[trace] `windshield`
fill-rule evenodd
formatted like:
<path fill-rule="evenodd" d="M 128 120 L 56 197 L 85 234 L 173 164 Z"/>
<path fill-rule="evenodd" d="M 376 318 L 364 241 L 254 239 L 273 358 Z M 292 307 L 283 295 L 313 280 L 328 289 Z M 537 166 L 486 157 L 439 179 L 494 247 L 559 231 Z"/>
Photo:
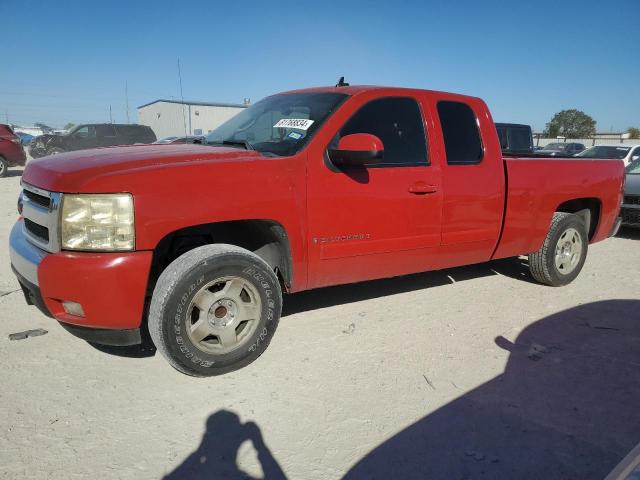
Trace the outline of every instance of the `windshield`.
<path fill-rule="evenodd" d="M 625 172 L 628 174 L 640 175 L 640 160 L 634 160 L 636 161 L 632 161 L 625 169 Z"/>
<path fill-rule="evenodd" d="M 207 137 L 205 143 L 209 145 L 228 145 L 255 150 L 268 154 L 279 156 L 291 156 L 299 151 L 348 95 L 338 93 L 293 93 L 268 97 L 244 110 L 211 132 Z"/>
<path fill-rule="evenodd" d="M 630 147 L 602 146 L 594 146 L 576 155 L 577 157 L 590 158 L 615 159 L 623 159 L 629 153 Z"/>
<path fill-rule="evenodd" d="M 563 143 L 551 143 L 542 148 L 545 150 L 564 150 L 567 148 L 567 144 Z"/>

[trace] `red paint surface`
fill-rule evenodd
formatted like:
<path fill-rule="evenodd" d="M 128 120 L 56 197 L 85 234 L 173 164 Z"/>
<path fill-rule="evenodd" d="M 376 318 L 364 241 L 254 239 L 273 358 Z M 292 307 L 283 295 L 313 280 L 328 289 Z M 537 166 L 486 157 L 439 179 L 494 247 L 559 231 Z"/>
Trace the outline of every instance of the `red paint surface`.
<path fill-rule="evenodd" d="M 141 322 L 152 254 L 148 252 L 120 253 L 80 253 L 62 252 L 46 256 L 38 270 L 39 285 L 45 302 L 49 310 L 58 320 L 81 326 L 120 329 L 130 329 L 139 327 Z M 62 300 L 78 302 L 83 306 L 85 317 L 69 315 L 63 311 Z"/>
<path fill-rule="evenodd" d="M 0 124 L 0 156 L 6 160 L 10 166 L 24 166 L 26 161 L 26 155 L 23 147 L 20 142 L 20 138 L 4 124 Z"/>
<path fill-rule="evenodd" d="M 130 192 L 134 195 L 137 250 L 147 253 L 90 255 L 64 253 L 48 257 L 39 270 L 45 297 L 83 296 L 96 326 L 119 328 L 139 323 L 151 252 L 166 235 L 184 227 L 227 220 L 262 219 L 280 222 L 289 237 L 293 266 L 293 291 L 456 266 L 529 253 L 540 248 L 555 210 L 563 201 L 579 198 L 595 198 L 601 203 L 601 216 L 593 242 L 606 238 L 616 218 L 621 200 L 622 163 L 613 160 L 503 159 L 493 121 L 485 103 L 477 98 L 432 91 L 373 87 L 317 88 L 305 91 L 339 91 L 351 95 L 297 155 L 285 158 L 269 158 L 252 151 L 194 145 L 131 146 L 72 152 L 28 163 L 22 179 L 38 187 L 61 192 Z M 328 167 L 326 151 L 332 138 L 356 110 L 368 101 L 385 96 L 408 96 L 417 99 L 424 119 L 430 165 L 365 169 L 347 174 Z M 476 114 L 485 151 L 483 162 L 473 166 L 448 166 L 436 106 L 440 99 L 466 102 Z M 92 300 L 83 284 L 95 283 L 95 277 L 105 289 L 116 289 L 110 305 L 120 314 L 110 315 L 103 300 Z M 109 258 L 126 258 L 122 266 L 109 263 Z M 64 272 L 81 271 L 83 282 Z M 129 285 L 124 290 L 117 283 Z"/>

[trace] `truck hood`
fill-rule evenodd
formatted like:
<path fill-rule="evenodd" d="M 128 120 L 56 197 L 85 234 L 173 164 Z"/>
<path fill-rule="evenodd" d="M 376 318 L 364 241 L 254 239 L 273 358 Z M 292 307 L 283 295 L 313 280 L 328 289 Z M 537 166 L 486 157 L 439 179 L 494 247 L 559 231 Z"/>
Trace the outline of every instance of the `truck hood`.
<path fill-rule="evenodd" d="M 24 171 L 22 178 L 24 182 L 52 191 L 65 192 L 83 192 L 89 183 L 94 183 L 101 178 L 129 173 L 146 169 L 193 167 L 204 164 L 250 161 L 264 157 L 258 152 L 235 148 L 205 146 L 196 144 L 178 144 L 174 145 L 141 145 L 84 150 L 69 152 L 30 161 Z"/>

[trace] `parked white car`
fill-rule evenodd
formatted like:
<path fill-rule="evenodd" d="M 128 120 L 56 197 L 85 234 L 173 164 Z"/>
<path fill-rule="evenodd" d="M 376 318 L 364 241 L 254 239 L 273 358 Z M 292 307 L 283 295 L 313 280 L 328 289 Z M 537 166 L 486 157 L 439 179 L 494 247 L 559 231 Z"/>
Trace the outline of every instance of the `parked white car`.
<path fill-rule="evenodd" d="M 640 159 L 640 145 L 619 144 L 617 145 L 597 145 L 589 148 L 573 156 L 583 158 L 616 159 L 624 160 L 625 167 L 633 160 Z"/>

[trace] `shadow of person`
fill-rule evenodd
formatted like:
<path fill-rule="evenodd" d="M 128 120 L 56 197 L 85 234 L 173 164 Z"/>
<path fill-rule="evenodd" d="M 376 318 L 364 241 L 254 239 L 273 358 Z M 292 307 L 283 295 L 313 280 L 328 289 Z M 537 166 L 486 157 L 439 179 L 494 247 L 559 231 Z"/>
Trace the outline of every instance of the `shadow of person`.
<path fill-rule="evenodd" d="M 587 304 L 554 314 L 527 327 L 513 343 L 499 336 L 495 343 L 511 352 L 503 374 L 460 397 L 391 437 L 364 457 L 345 475 L 344 479 L 476 479 L 602 479 L 640 440 L 640 300 L 612 300 Z"/>
<path fill-rule="evenodd" d="M 240 447 L 245 441 L 250 440 L 255 448 L 264 476 L 264 480 L 272 480 L 286 479 L 284 473 L 263 440 L 259 427 L 254 422 L 241 423 L 238 415 L 230 411 L 220 410 L 210 416 L 206 425 L 206 429 L 199 447 L 174 470 L 163 478 L 167 480 L 181 480 L 254 479 L 254 477 L 239 468 L 236 458 Z"/>

